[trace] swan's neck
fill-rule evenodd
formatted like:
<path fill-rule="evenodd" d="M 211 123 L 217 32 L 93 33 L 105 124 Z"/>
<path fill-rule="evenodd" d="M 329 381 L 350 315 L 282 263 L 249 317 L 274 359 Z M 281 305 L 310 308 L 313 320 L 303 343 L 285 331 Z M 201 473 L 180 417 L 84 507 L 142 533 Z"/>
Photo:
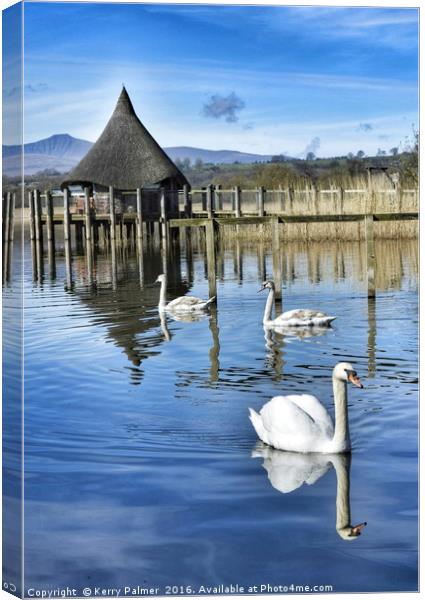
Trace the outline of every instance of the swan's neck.
<path fill-rule="evenodd" d="M 349 474 L 350 464 L 350 455 L 339 455 L 336 460 L 332 461 L 336 472 L 337 482 L 336 511 L 336 529 L 340 535 L 345 533 L 351 529 L 350 498 L 350 478 Z"/>
<path fill-rule="evenodd" d="M 263 320 L 263 324 L 267 324 L 271 322 L 272 320 L 272 313 L 275 296 L 275 291 L 271 288 L 270 288 L 266 303 Z"/>
<path fill-rule="evenodd" d="M 347 395 L 347 383 L 335 377 L 333 379 L 334 402 L 335 406 L 335 429 L 333 441 L 335 446 L 336 444 L 340 450 L 350 450 L 350 440 L 348 418 Z"/>
<path fill-rule="evenodd" d="M 159 303 L 159 308 L 161 309 L 165 308 L 166 304 L 166 292 L 167 282 L 165 277 L 164 277 L 161 282 L 160 294 Z"/>

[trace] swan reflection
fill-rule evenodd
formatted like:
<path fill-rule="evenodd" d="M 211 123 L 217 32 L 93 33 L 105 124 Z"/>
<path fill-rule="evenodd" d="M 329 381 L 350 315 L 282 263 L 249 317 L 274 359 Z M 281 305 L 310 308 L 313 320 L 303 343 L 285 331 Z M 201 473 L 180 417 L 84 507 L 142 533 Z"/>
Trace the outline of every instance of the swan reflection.
<path fill-rule="evenodd" d="M 351 541 L 361 535 L 362 530 L 366 525 L 366 521 L 353 526 L 351 522 L 350 491 L 350 471 L 351 455 L 343 454 L 302 454 L 277 450 L 258 442 L 252 453 L 252 458 L 263 458 L 263 466 L 266 471 L 271 485 L 280 492 L 285 494 L 293 492 L 304 484 L 313 485 L 328 472 L 331 467 L 335 469 L 337 481 L 336 504 L 336 531 L 343 540 Z"/>

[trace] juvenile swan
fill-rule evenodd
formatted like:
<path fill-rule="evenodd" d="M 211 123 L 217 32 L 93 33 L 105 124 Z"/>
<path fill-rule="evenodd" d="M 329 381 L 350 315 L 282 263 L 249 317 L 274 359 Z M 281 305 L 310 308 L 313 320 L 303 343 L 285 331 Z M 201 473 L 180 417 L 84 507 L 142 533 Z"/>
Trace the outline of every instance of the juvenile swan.
<path fill-rule="evenodd" d="M 263 320 L 264 327 L 278 327 L 321 326 L 328 326 L 336 317 L 328 315 L 322 312 L 309 309 L 296 309 L 289 311 L 283 313 L 274 319 L 271 319 L 273 307 L 275 300 L 275 285 L 273 281 L 265 281 L 259 291 L 260 292 L 265 289 L 269 289 Z"/>
<path fill-rule="evenodd" d="M 160 274 L 155 283 L 161 283 L 159 305 L 158 304 L 159 311 L 182 312 L 188 312 L 201 311 L 207 309 L 210 304 L 214 302 L 215 296 L 207 300 L 203 300 L 199 298 L 191 296 L 184 296 L 176 298 L 167 304 L 166 299 L 166 295 L 167 279 L 165 274 Z"/>
<path fill-rule="evenodd" d="M 263 406 L 259 414 L 250 408 L 250 419 L 259 438 L 265 443 L 277 449 L 305 453 L 315 452 L 326 453 L 340 453 L 349 451 L 351 447 L 349 431 L 347 400 L 347 385 L 349 381 L 357 387 L 363 387 L 357 374 L 352 365 L 346 362 L 340 362 L 333 369 L 333 385 L 335 409 L 335 428 L 329 413 L 317 398 L 311 395 L 304 394 L 300 395 L 276 396 Z"/>

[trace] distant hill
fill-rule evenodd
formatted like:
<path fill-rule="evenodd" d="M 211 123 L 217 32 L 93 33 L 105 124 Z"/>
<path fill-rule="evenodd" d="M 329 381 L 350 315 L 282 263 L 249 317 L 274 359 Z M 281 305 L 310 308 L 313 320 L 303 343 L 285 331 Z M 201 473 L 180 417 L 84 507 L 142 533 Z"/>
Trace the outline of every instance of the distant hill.
<path fill-rule="evenodd" d="M 178 147 L 170 147 L 164 148 L 165 152 L 169 155 L 172 160 L 181 159 L 179 160 L 189 159 L 192 164 L 199 159 L 206 163 L 221 164 L 231 164 L 237 162 L 245 164 L 259 162 L 267 162 L 271 159 L 271 155 L 263 155 L 247 153 L 231 150 L 212 150 L 190 147 L 180 146 Z"/>
<path fill-rule="evenodd" d="M 75 138 L 67 134 L 57 134 L 47 138 L 24 145 L 25 159 L 25 174 L 30 175 L 47 169 L 54 170 L 64 173 L 73 168 L 83 157 L 94 143 L 84 140 Z M 165 152 L 169 155 L 172 160 L 181 159 L 179 160 L 189 159 L 193 165 L 198 158 L 206 163 L 223 164 L 230 164 L 236 162 L 242 163 L 267 162 L 272 156 L 246 153 L 229 150 L 211 150 L 180 146 L 164 148 Z M 20 171 L 20 157 L 21 147 L 17 145 L 3 145 L 2 149 L 3 157 L 3 173 L 10 176 L 19 175 Z"/>

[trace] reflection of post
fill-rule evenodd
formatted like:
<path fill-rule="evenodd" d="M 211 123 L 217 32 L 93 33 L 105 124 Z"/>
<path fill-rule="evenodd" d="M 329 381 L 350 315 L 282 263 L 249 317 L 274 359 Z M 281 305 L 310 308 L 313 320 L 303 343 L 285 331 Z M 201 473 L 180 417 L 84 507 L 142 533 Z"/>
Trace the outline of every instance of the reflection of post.
<path fill-rule="evenodd" d="M 283 372 L 284 362 L 281 347 L 283 346 L 284 336 L 278 336 L 282 338 L 282 342 L 280 344 L 276 341 L 274 339 L 273 335 L 279 335 L 269 328 L 264 328 L 264 336 L 266 349 L 268 350 L 267 361 L 267 365 L 274 370 L 275 374 L 274 381 L 280 381 L 283 377 Z"/>
<path fill-rule="evenodd" d="M 374 377 L 376 370 L 376 301 L 375 297 L 368 297 L 368 345 L 367 349 L 368 357 L 368 377 Z"/>
<path fill-rule="evenodd" d="M 86 242 L 86 251 L 87 273 L 87 277 L 88 285 L 92 285 L 93 283 L 93 247 L 91 239 L 87 239 Z"/>
<path fill-rule="evenodd" d="M 69 239 L 67 243 L 66 240 L 64 245 L 65 253 L 65 257 L 66 279 L 66 285 L 68 289 L 71 289 L 72 285 L 72 274 L 71 251 L 71 246 L 70 241 Z"/>
<path fill-rule="evenodd" d="M 3 280 L 5 283 L 8 279 L 9 250 L 10 219 L 11 201 L 11 194 L 7 193 L 5 197 L 4 218 L 4 226 L 3 249 Z"/>
<path fill-rule="evenodd" d="M 279 228 L 279 218 L 274 218 L 271 223 L 272 233 L 272 246 L 273 268 L 273 274 L 275 286 L 276 295 L 276 299 L 281 300 L 282 296 L 282 278 L 281 255 L 280 247 Z"/>
<path fill-rule="evenodd" d="M 143 288 L 144 286 L 144 267 L 143 246 L 143 238 L 138 238 L 137 241 L 137 256 L 138 260 L 139 278 L 140 287 Z"/>
<path fill-rule="evenodd" d="M 209 352 L 210 362 L 210 382 L 217 382 L 219 378 L 219 373 L 220 365 L 219 361 L 220 343 L 219 338 L 218 315 L 216 306 L 212 306 L 209 321 L 209 326 L 212 336 L 213 344 Z"/>
<path fill-rule="evenodd" d="M 266 278 L 266 267 L 265 252 L 264 243 L 260 241 L 257 245 L 257 269 L 258 273 L 259 281 L 263 282 Z"/>
<path fill-rule="evenodd" d="M 162 268 L 162 272 L 167 275 L 168 271 L 168 252 L 169 250 L 168 239 L 166 235 L 162 237 L 161 242 L 161 248 Z"/>
<path fill-rule="evenodd" d="M 243 257 L 241 243 L 239 239 L 237 237 L 236 241 L 236 245 L 234 257 L 234 271 L 237 276 L 238 280 L 238 282 L 242 282 L 243 278 Z"/>
<path fill-rule="evenodd" d="M 36 251 L 37 267 L 36 272 L 37 270 L 37 277 L 38 281 L 42 281 L 43 279 L 44 272 L 43 251 L 42 240 L 38 239 L 40 240 L 36 240 Z"/>
<path fill-rule="evenodd" d="M 194 269 L 193 262 L 192 234 L 190 227 L 185 227 L 185 251 L 187 274 L 187 280 L 190 286 L 193 281 L 193 273 Z"/>
<path fill-rule="evenodd" d="M 33 277 L 33 281 L 36 281 L 38 277 L 37 268 L 37 257 L 36 242 L 34 239 L 30 241 L 31 247 L 32 268 Z"/>
<path fill-rule="evenodd" d="M 367 274 L 367 293 L 368 297 L 375 297 L 376 293 L 375 282 L 375 260 L 374 237 L 374 228 L 373 215 L 371 214 L 365 216 L 365 242 L 366 252 Z"/>
<path fill-rule="evenodd" d="M 48 257 L 49 275 L 50 279 L 55 279 L 56 277 L 56 273 L 55 252 L 54 241 L 50 238 L 47 243 L 48 249 Z"/>
<path fill-rule="evenodd" d="M 209 290 L 209 297 L 217 296 L 216 279 L 216 271 L 215 248 L 215 229 L 214 220 L 212 219 L 206 223 L 205 227 L 206 239 L 207 261 L 208 278 Z"/>
<path fill-rule="evenodd" d="M 117 285 L 117 253 L 115 236 L 113 239 L 111 236 L 111 272 L 112 286 L 114 290 L 116 289 Z"/>

